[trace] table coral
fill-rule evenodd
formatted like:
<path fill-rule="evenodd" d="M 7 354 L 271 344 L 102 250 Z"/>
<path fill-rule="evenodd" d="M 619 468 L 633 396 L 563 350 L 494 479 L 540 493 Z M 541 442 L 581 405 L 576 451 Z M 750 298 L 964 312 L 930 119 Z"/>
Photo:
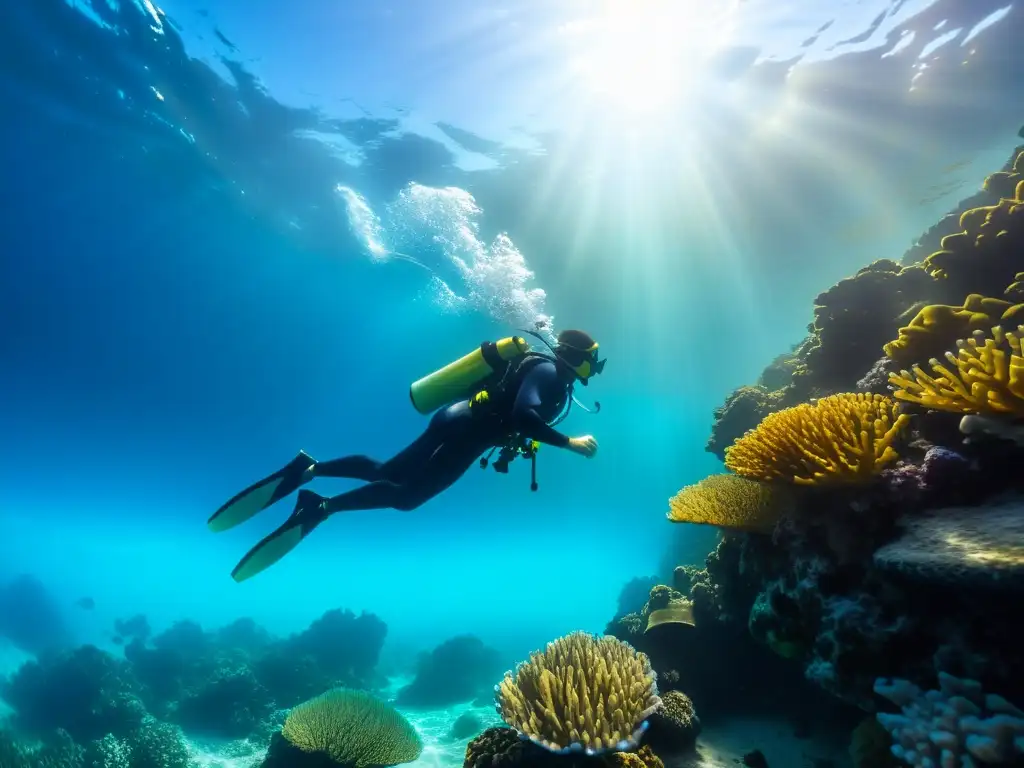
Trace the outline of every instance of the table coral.
<path fill-rule="evenodd" d="M 925 515 L 906 519 L 902 536 L 875 551 L 873 559 L 877 566 L 930 582 L 954 585 L 1024 587 L 1024 500 L 1015 495 L 980 506 L 954 507 L 934 510 Z"/>
<path fill-rule="evenodd" d="M 909 417 L 898 412 L 895 404 L 884 396 L 859 393 L 833 395 L 811 403 L 806 403 L 769 415 L 755 429 L 748 432 L 726 451 L 726 467 L 740 475 L 761 481 L 782 480 L 799 485 L 845 484 L 869 481 L 899 457 L 893 445 Z"/>
<path fill-rule="evenodd" d="M 784 491 L 775 484 L 761 482 L 732 474 L 716 474 L 705 478 L 695 484 L 686 486 L 670 499 L 667 517 L 672 522 L 710 525 L 739 531 L 770 532 L 787 509 L 787 503 Z"/>

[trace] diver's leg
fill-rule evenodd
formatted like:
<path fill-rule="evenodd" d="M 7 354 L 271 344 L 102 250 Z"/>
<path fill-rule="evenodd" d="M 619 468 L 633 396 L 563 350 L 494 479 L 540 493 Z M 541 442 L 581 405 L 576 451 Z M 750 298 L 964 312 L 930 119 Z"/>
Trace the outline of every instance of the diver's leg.
<path fill-rule="evenodd" d="M 474 427 L 469 415 L 453 406 L 447 415 L 436 415 L 425 433 L 380 469 L 387 475 L 408 475 L 403 481 L 377 480 L 345 493 L 327 499 L 309 490 L 300 491 L 294 511 L 286 521 L 249 551 L 232 572 L 232 577 L 239 582 L 255 575 L 281 559 L 330 515 L 337 512 L 382 508 L 412 510 L 453 484 L 488 446 Z"/>
<path fill-rule="evenodd" d="M 391 508 L 403 511 L 411 511 L 448 488 L 464 475 L 488 446 L 471 433 L 449 439 L 437 448 L 414 472 L 409 472 L 401 482 L 383 481 L 374 482 L 348 492 L 326 499 L 322 505 L 324 512 L 328 515 L 340 512 L 382 508 Z"/>
<path fill-rule="evenodd" d="M 352 455 L 321 462 L 317 462 L 313 469 L 314 477 L 322 477 L 356 479 L 371 482 L 383 479 L 382 469 L 383 463 L 365 455 Z"/>

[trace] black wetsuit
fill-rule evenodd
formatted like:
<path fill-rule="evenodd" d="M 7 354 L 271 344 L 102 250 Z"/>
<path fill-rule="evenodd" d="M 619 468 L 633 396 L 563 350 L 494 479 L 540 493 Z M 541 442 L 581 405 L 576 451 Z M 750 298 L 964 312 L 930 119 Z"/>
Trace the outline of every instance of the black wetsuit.
<path fill-rule="evenodd" d="M 461 401 L 435 413 L 423 434 L 395 456 L 383 463 L 362 454 L 316 463 L 315 476 L 359 479 L 368 482 L 364 486 L 328 499 L 323 510 L 325 516 L 336 512 L 383 508 L 392 508 L 405 511 L 414 509 L 448 488 L 462 476 L 482 454 L 514 435 L 559 447 L 568 446 L 569 438 L 549 425 L 566 406 L 574 378 L 571 372 L 546 358 L 527 358 L 497 395 L 484 404 L 471 408 L 468 401 Z"/>

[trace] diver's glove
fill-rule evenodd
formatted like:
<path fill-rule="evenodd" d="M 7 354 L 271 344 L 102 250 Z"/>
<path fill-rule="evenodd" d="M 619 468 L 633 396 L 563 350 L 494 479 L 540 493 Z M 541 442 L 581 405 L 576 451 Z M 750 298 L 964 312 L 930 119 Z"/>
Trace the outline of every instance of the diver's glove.
<path fill-rule="evenodd" d="M 593 457 L 598 448 L 598 444 L 595 438 L 589 434 L 584 436 L 569 438 L 568 447 L 571 451 L 588 458 Z"/>

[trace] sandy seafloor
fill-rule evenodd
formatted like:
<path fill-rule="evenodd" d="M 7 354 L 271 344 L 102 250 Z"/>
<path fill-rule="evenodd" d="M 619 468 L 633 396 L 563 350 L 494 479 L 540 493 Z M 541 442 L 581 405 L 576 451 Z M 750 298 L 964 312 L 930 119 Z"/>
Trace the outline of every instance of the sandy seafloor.
<path fill-rule="evenodd" d="M 665 768 L 735 768 L 742 763 L 742 755 L 755 748 L 763 752 L 771 768 L 848 768 L 850 764 L 845 744 L 823 743 L 810 739 L 796 739 L 791 723 L 770 719 L 745 718 L 728 721 L 705 722 L 698 743 L 698 756 L 667 762 Z M 416 710 L 399 708 L 420 733 L 424 743 L 422 755 L 407 768 L 461 768 L 469 739 L 452 739 L 449 735 L 452 725 L 460 715 L 470 712 L 477 716 L 484 728 L 502 724 L 492 706 L 475 707 L 468 702 L 437 710 Z M 201 768 L 253 768 L 261 762 L 266 750 L 243 741 L 230 741 L 189 738 L 188 742 L 194 759 Z M 29 657 L 0 644 L 0 675 L 8 674 Z M 384 695 L 391 697 L 402 686 L 409 682 L 409 678 L 395 678 Z M 10 711 L 0 700 L 0 718 Z"/>

